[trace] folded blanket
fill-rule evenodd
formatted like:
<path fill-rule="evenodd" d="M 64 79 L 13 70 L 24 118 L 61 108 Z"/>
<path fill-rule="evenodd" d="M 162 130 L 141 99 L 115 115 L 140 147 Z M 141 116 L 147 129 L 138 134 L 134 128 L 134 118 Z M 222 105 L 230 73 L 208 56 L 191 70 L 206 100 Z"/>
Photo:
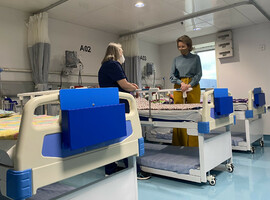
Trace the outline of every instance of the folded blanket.
<path fill-rule="evenodd" d="M 155 103 L 151 103 L 151 110 L 185 110 L 198 109 L 202 108 L 202 104 L 169 104 Z M 149 108 L 149 101 L 145 100 L 147 99 L 140 98 L 136 98 L 137 109 L 140 110 L 148 110 Z"/>
<path fill-rule="evenodd" d="M 8 117 L 4 118 L 0 118 L 0 139 L 15 140 L 17 139 L 19 133 L 19 129 L 21 120 L 21 115 L 15 115 Z M 56 123 L 59 117 L 60 116 L 54 116 L 40 115 L 34 117 L 33 124 L 37 126 L 48 126 L 49 124 Z"/>

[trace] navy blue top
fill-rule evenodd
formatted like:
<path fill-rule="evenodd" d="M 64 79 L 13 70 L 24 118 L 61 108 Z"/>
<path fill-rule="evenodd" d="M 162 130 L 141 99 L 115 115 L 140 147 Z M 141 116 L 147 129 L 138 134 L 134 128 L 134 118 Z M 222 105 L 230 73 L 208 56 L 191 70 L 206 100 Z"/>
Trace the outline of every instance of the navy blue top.
<path fill-rule="evenodd" d="M 128 79 L 127 78 L 123 69 L 120 63 L 116 61 L 110 60 L 105 62 L 104 62 L 99 70 L 98 74 L 98 78 L 99 86 L 102 87 L 118 87 L 119 91 L 121 92 L 125 92 L 129 93 L 129 92 L 124 90 L 118 85 L 117 81 L 124 79 Z"/>

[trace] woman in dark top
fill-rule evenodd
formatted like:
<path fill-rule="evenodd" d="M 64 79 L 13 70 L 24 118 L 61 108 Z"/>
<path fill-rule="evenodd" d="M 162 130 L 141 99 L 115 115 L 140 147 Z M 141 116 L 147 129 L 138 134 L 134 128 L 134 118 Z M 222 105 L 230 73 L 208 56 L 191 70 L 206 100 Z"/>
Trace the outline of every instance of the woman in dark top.
<path fill-rule="evenodd" d="M 139 88 L 138 87 L 135 83 L 132 83 L 128 82 L 127 78 L 123 69 L 122 68 L 122 64 L 123 64 L 125 60 L 123 55 L 123 51 L 121 45 L 116 43 L 110 43 L 107 48 L 105 56 L 101 64 L 103 64 L 102 65 L 98 73 L 98 79 L 100 87 L 118 87 L 119 91 L 122 92 L 130 92 L 134 91 Z"/>
<path fill-rule="evenodd" d="M 102 87 L 116 87 L 118 88 L 120 92 L 127 92 L 127 93 L 135 91 L 139 87 L 134 83 L 132 83 L 128 82 L 127 78 L 123 69 L 122 66 L 125 60 L 122 49 L 121 44 L 114 43 L 110 43 L 107 48 L 104 58 L 101 63 L 102 65 L 100 69 L 99 68 L 98 76 L 99 86 Z M 105 173 L 109 175 L 117 171 L 118 171 L 119 168 L 116 163 L 112 163 L 110 164 L 105 166 Z M 138 171 L 137 175 L 138 179 L 148 179 L 151 177 L 147 175 L 148 174 L 141 172 L 139 166 L 137 166 Z M 127 114 L 129 111 L 129 105 L 127 100 L 121 100 L 120 98 L 120 103 L 125 103 L 125 110 Z M 126 166 L 127 166 L 127 159 L 123 160 Z"/>

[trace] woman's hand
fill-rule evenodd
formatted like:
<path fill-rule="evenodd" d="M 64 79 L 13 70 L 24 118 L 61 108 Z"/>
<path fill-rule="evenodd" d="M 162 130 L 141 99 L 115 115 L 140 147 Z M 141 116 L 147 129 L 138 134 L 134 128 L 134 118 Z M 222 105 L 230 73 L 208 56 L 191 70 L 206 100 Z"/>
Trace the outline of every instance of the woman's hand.
<path fill-rule="evenodd" d="M 136 83 L 130 83 L 135 87 L 136 87 L 137 90 L 139 88 L 138 85 L 134 84 Z"/>
<path fill-rule="evenodd" d="M 188 90 L 190 87 L 191 89 L 191 85 L 189 84 L 185 84 L 183 81 L 181 84 L 181 91 L 184 92 Z"/>

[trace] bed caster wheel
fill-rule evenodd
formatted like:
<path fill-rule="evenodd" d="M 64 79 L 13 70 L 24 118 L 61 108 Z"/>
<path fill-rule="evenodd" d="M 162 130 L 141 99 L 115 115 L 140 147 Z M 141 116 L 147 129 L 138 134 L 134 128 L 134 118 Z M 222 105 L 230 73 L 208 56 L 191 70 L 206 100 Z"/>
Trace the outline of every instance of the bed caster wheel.
<path fill-rule="evenodd" d="M 211 175 L 207 177 L 207 181 L 208 180 L 210 185 L 213 186 L 216 184 L 216 178 L 213 176 Z"/>
<path fill-rule="evenodd" d="M 260 140 L 260 146 L 263 147 L 264 147 L 264 141 L 262 140 Z"/>
<path fill-rule="evenodd" d="M 250 152 L 251 150 L 251 152 L 253 155 L 255 151 L 255 147 L 253 146 L 252 146 Z"/>
<path fill-rule="evenodd" d="M 226 168 L 227 166 L 227 170 L 230 174 L 231 173 L 234 171 L 234 165 L 232 164 L 227 164 Z"/>

